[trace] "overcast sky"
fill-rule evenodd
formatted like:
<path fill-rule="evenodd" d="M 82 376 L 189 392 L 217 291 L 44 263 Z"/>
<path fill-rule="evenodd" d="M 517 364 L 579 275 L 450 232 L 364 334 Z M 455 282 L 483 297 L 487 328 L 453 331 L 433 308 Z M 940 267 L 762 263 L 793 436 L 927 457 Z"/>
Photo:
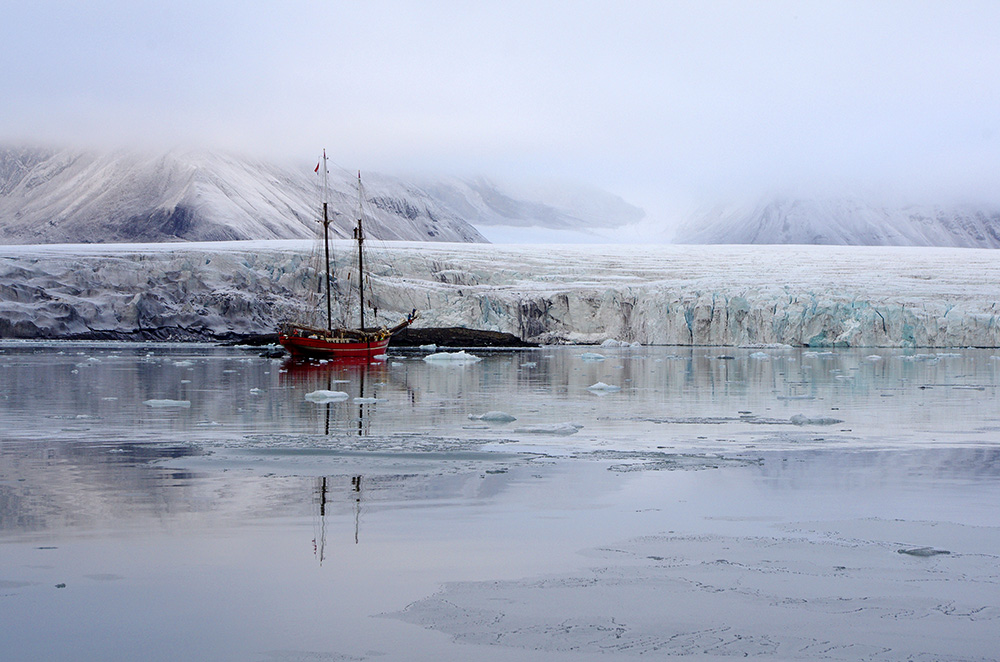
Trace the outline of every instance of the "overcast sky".
<path fill-rule="evenodd" d="M 231 149 L 252 155 L 311 158 L 325 146 L 337 163 L 349 168 L 571 179 L 601 186 L 657 214 L 694 199 L 800 189 L 831 191 L 872 190 L 1000 197 L 1000 2 L 699 1 L 551 2 L 546 0 L 381 2 L 369 0 L 140 2 L 134 0 L 73 2 L 4 1 L 0 31 L 0 139 L 121 145 L 196 145 Z"/>

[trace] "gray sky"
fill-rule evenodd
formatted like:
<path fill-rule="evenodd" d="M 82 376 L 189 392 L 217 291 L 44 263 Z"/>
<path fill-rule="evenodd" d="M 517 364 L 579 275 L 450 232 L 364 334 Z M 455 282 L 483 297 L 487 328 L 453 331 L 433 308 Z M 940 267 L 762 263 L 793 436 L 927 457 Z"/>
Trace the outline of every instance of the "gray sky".
<path fill-rule="evenodd" d="M 167 146 L 178 144 L 228 148 L 252 155 L 311 158 L 324 146 L 341 165 L 393 172 L 413 170 L 570 179 L 602 186 L 657 214 L 714 196 L 803 189 L 825 191 L 877 190 L 1000 197 L 1000 2 L 842 1 L 551 2 L 544 0 L 481 2 L 282 1 L 56 2 L 4 1 L 0 31 L 0 140 Z"/>

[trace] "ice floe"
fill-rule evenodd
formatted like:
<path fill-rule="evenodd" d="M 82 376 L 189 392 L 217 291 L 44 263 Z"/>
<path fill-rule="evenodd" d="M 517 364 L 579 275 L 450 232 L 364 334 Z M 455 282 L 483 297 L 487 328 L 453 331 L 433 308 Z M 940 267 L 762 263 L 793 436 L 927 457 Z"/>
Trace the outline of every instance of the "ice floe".
<path fill-rule="evenodd" d="M 511 422 L 517 420 L 515 416 L 502 411 L 490 411 L 480 415 L 471 414 L 467 417 L 471 420 L 479 420 L 487 422 L 502 423 Z"/>
<path fill-rule="evenodd" d="M 514 432 L 518 433 L 535 434 L 560 435 L 572 435 L 579 431 L 583 426 L 578 424 L 563 422 L 564 423 L 531 425 L 515 428 Z"/>
<path fill-rule="evenodd" d="M 143 401 L 143 404 L 150 407 L 167 408 L 188 408 L 191 406 L 191 402 L 187 400 L 159 399 L 150 399 Z"/>
<path fill-rule="evenodd" d="M 792 424 L 800 426 L 811 425 L 831 425 L 844 422 L 843 420 L 829 417 L 808 417 L 801 414 L 798 414 L 791 416 L 790 421 Z"/>
<path fill-rule="evenodd" d="M 580 355 L 580 359 L 584 361 L 593 362 L 598 362 L 603 361 L 607 358 L 603 355 L 598 353 L 586 352 Z"/>
<path fill-rule="evenodd" d="M 436 353 L 423 357 L 423 360 L 432 363 L 449 363 L 453 364 L 472 363 L 480 361 L 480 357 L 473 355 L 462 350 L 457 352 L 444 352 Z"/>
<path fill-rule="evenodd" d="M 306 400 L 314 403 L 321 404 L 347 400 L 349 396 L 347 393 L 341 391 L 323 390 L 319 390 L 313 391 L 305 395 Z"/>

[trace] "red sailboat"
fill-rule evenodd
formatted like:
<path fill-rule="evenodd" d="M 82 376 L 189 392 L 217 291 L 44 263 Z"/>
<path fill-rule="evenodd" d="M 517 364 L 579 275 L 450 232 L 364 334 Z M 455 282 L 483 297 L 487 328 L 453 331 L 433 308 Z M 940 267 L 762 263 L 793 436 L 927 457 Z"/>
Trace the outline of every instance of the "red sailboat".
<path fill-rule="evenodd" d="M 326 283 L 326 328 L 288 322 L 279 325 L 279 341 L 294 358 L 344 359 L 367 359 L 385 353 L 392 335 L 410 325 L 416 317 L 416 310 L 392 328 L 374 326 L 365 327 L 365 302 L 364 295 L 365 269 L 362 249 L 364 240 L 362 213 L 363 196 L 360 172 L 358 176 L 358 209 L 357 224 L 354 230 L 358 260 L 358 277 L 357 282 L 360 304 L 360 322 L 357 328 L 333 327 L 330 261 L 330 247 L 329 232 L 327 156 L 323 151 L 323 228 L 325 267 L 323 271 Z"/>

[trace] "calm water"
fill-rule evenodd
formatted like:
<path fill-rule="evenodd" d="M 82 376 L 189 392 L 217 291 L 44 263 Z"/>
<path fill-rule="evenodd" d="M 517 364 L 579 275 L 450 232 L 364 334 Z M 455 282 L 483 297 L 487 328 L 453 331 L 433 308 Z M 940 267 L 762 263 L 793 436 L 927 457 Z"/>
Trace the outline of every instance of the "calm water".
<path fill-rule="evenodd" d="M 396 353 L 374 364 L 297 367 L 247 350 L 187 345 L 0 345 L 0 618 L 5 659 L 531 659 L 563 659 L 560 652 L 474 645 L 391 616 L 454 582 L 505 580 L 588 567 L 588 549 L 665 530 L 736 535 L 765 521 L 787 523 L 819 518 L 886 518 L 981 527 L 1000 527 L 1000 357 L 983 349 L 925 354 L 892 350 L 817 352 L 783 349 L 555 348 L 478 354 L 483 360 L 467 364 L 425 362 L 422 354 Z M 341 400 L 316 404 L 305 397 L 321 389 L 348 394 Z M 517 420 L 494 423 L 478 417 L 497 410 Z"/>

